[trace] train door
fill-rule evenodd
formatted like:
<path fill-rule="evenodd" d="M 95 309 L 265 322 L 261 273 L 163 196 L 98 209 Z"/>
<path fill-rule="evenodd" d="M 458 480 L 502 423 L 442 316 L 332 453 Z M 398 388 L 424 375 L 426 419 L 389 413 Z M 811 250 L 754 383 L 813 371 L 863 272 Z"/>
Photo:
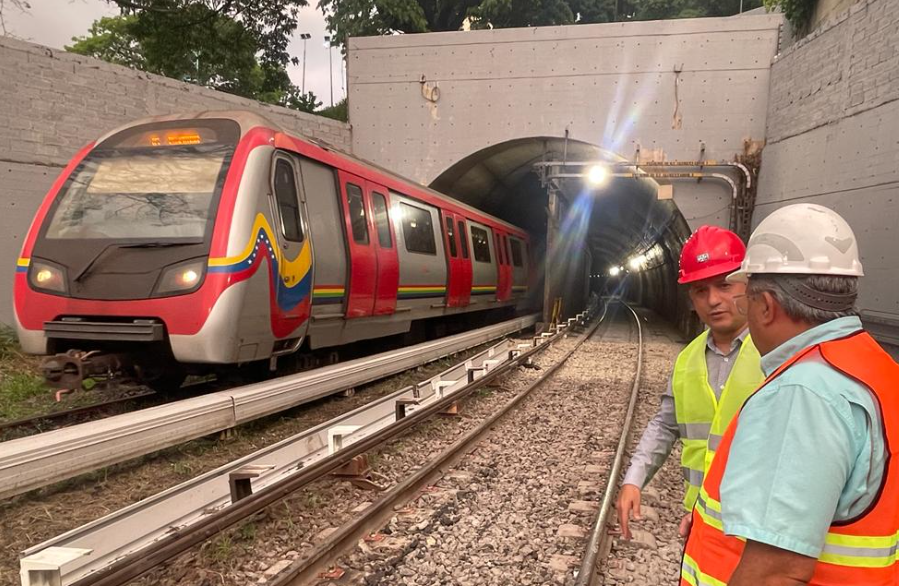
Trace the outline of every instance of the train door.
<path fill-rule="evenodd" d="M 464 307 L 469 306 L 472 286 L 473 272 L 472 261 L 470 257 L 468 232 L 465 220 L 460 215 L 455 215 L 457 240 L 460 246 L 460 264 L 459 285 L 458 306 Z"/>
<path fill-rule="evenodd" d="M 465 264 L 469 264 L 470 273 L 470 260 L 463 258 L 461 236 L 458 232 L 455 214 L 441 211 L 441 215 L 443 223 L 443 235 L 447 261 L 447 292 L 446 303 L 447 307 L 459 307 L 467 305 L 467 300 L 463 304 L 463 298 L 466 294 L 466 290 L 470 296 L 470 277 L 467 283 L 465 277 Z"/>
<path fill-rule="evenodd" d="M 497 290 L 496 297 L 497 301 L 504 301 L 509 300 L 511 296 L 512 274 L 506 235 L 498 230 L 494 229 L 498 276 L 497 281 Z"/>
<path fill-rule="evenodd" d="M 527 291 L 528 279 L 528 275 L 524 244 L 520 238 L 509 236 L 508 238 L 511 255 L 512 275 L 512 292 L 515 297 L 522 297 Z"/>
<path fill-rule="evenodd" d="M 370 206 L 366 202 L 366 183 L 364 179 L 340 170 L 338 174 L 341 191 L 342 206 L 346 229 L 347 245 L 349 260 L 346 311 L 345 315 L 347 319 L 371 316 L 374 311 L 377 290 L 378 256 L 372 237 L 371 230 Z"/>
<path fill-rule="evenodd" d="M 271 183 L 276 214 L 274 233 L 275 242 L 268 243 L 273 253 L 278 258 L 275 291 L 275 300 L 272 306 L 272 317 L 273 331 L 278 338 L 288 337 L 305 322 L 309 315 L 311 302 L 312 264 L 303 215 L 303 195 L 299 188 L 297 169 L 291 157 L 279 151 L 272 160 Z M 274 248 L 280 247 L 280 255 Z"/>
<path fill-rule="evenodd" d="M 393 223 L 389 215 L 390 206 L 388 190 L 382 186 L 366 181 L 366 198 L 370 213 L 372 233 L 377 264 L 375 297 L 373 311 L 374 315 L 389 315 L 395 313 L 399 280 L 399 266 L 395 235 L 393 231 Z"/>

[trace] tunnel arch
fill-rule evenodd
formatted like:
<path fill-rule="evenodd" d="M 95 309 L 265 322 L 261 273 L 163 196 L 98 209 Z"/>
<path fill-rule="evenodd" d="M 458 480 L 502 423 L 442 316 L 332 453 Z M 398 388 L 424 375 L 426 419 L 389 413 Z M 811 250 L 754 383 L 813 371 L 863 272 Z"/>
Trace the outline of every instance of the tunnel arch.
<path fill-rule="evenodd" d="M 687 222 L 673 200 L 657 199 L 658 183 L 650 179 L 613 177 L 603 188 L 587 188 L 581 179 L 560 179 L 561 194 L 566 203 L 560 232 L 565 244 L 564 262 L 574 264 L 582 262 L 589 275 L 597 275 L 586 283 L 566 282 L 567 308 L 573 309 L 585 298 L 582 289 L 600 290 L 622 286 L 629 298 L 655 310 L 676 324 L 686 335 L 697 328 L 685 295 L 676 285 L 677 268 L 681 247 L 691 232 Z M 431 187 L 522 227 L 532 234 L 536 256 L 542 267 L 546 254 L 548 193 L 534 169 L 534 163 L 547 160 L 584 161 L 603 161 L 610 164 L 626 162 L 624 158 L 595 144 L 563 137 L 535 136 L 508 140 L 471 153 L 448 167 L 433 180 Z M 627 260 L 642 255 L 647 259 L 641 270 L 627 270 Z M 609 277 L 611 266 L 625 266 L 624 278 Z M 535 288 L 542 294 L 543 284 Z"/>

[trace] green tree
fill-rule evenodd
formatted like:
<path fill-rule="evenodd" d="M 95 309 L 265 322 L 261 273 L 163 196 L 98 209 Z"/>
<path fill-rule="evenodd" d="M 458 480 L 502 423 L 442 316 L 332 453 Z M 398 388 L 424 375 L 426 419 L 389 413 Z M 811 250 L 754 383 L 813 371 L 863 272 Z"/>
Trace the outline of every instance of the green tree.
<path fill-rule="evenodd" d="M 318 99 L 313 92 L 302 93 L 295 85 L 286 97 L 285 105 L 290 108 L 304 112 L 313 113 L 324 104 Z"/>
<path fill-rule="evenodd" d="M 310 112 L 316 107 L 314 98 L 304 97 L 288 76 L 284 65 L 289 61 L 288 55 L 276 56 L 279 49 L 275 47 L 274 57 L 266 58 L 266 48 L 259 45 L 259 35 L 222 10 L 213 9 L 197 1 L 167 12 L 157 8 L 140 11 L 125 7 L 121 16 L 103 18 L 93 24 L 88 35 L 74 38 L 67 50 L 118 64 L 266 102 Z"/>
<path fill-rule="evenodd" d="M 782 10 L 786 18 L 797 32 L 805 33 L 815 9 L 816 0 L 764 0 L 764 4 L 769 11 L 779 8 Z"/>
<path fill-rule="evenodd" d="M 221 27 L 222 23 L 231 22 L 239 24 L 240 35 L 257 50 L 262 64 L 285 66 L 291 61 L 298 62 L 287 53 L 287 47 L 297 26 L 299 10 L 308 4 L 308 0 L 106 0 L 112 4 L 119 6 L 123 14 L 136 16 L 140 28 L 145 31 L 152 31 L 154 37 L 164 42 L 172 49 L 179 47 L 191 37 L 195 43 L 198 35 L 203 35 L 206 45 L 227 47 L 234 39 L 235 30 L 228 26 Z"/>
<path fill-rule="evenodd" d="M 316 113 L 322 116 L 336 120 L 346 122 L 348 121 L 348 103 L 346 97 L 339 102 L 330 107 L 324 108 Z"/>
<path fill-rule="evenodd" d="M 344 47 L 347 37 L 405 33 L 435 32 L 459 30 L 467 19 L 473 28 L 498 28 L 641 20 L 734 15 L 740 10 L 740 0 L 448 0 L 441 2 L 430 0 L 319 0 L 319 6 L 325 14 L 329 30 L 333 33 L 334 44 Z M 762 6 L 762 0 L 744 0 L 742 9 L 747 10 Z"/>
<path fill-rule="evenodd" d="M 88 35 L 80 37 L 73 37 L 74 45 L 65 47 L 67 51 L 98 58 L 108 62 L 145 71 L 147 67 L 140 44 L 131 29 L 136 21 L 133 16 L 126 17 L 103 17 L 92 24 Z"/>

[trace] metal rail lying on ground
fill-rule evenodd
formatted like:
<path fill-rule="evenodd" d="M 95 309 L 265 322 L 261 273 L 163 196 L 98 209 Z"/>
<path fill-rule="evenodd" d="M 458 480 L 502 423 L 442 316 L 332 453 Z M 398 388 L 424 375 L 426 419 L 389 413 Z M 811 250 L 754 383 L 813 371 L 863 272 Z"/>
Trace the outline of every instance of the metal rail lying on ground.
<path fill-rule="evenodd" d="M 597 563 L 600 552 L 604 550 L 604 545 L 609 537 L 607 529 L 607 522 L 609 514 L 613 506 L 613 501 L 632 425 L 636 402 L 639 390 L 642 373 L 643 357 L 643 340 L 642 325 L 639 317 L 632 307 L 622 302 L 633 316 L 636 323 L 637 339 L 637 359 L 634 380 L 621 434 L 614 458 L 612 467 L 609 473 L 601 504 L 593 523 L 590 535 L 583 559 L 575 581 L 575 586 L 591 586 L 598 584 Z"/>
<path fill-rule="evenodd" d="M 197 397 L 33 436 L 0 443 L 0 499 L 11 496 L 211 434 L 329 395 L 395 374 L 529 327 L 536 323 L 537 315 L 531 315 L 457 335 L 285 377 Z"/>
<path fill-rule="evenodd" d="M 438 479 L 465 454 L 470 452 L 498 422 L 512 411 L 534 391 L 547 382 L 585 342 L 593 336 L 606 316 L 607 304 L 600 318 L 590 326 L 562 358 L 542 373 L 540 377 L 506 403 L 502 407 L 428 462 L 386 492 L 360 514 L 339 528 L 302 558 L 297 560 L 269 581 L 270 586 L 296 586 L 309 583 L 321 572 L 352 548 L 359 540 L 369 533 L 381 529 L 402 505 L 414 499 L 424 487 Z"/>
<path fill-rule="evenodd" d="M 309 483 L 333 471 L 355 456 L 399 434 L 539 351 L 554 335 L 544 334 L 527 344 L 506 340 L 424 382 L 405 388 L 325 423 L 252 454 L 23 552 L 20 571 L 23 586 L 86 584 L 122 584 Z"/>

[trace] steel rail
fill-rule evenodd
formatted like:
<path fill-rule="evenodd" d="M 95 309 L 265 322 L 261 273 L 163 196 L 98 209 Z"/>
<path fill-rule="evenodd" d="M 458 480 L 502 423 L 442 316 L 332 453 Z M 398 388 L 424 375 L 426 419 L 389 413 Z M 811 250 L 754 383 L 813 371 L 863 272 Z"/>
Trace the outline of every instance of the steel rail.
<path fill-rule="evenodd" d="M 606 524 L 612 507 L 613 498 L 622 466 L 626 447 L 629 439 L 642 374 L 643 356 L 643 334 L 639 316 L 629 304 L 620 302 L 630 311 L 634 318 L 636 325 L 638 344 L 636 369 L 630 398 L 623 424 L 622 433 L 615 454 L 612 467 L 609 473 L 601 504 L 594 521 L 583 559 L 575 581 L 575 586 L 593 586 L 596 582 L 597 575 L 596 568 L 597 559 L 604 543 L 608 536 Z"/>
<path fill-rule="evenodd" d="M 531 315 L 454 336 L 255 384 L 217 392 L 31 436 L 0 443 L 0 498 L 8 497 L 227 429 L 363 384 L 389 376 L 523 329 L 536 323 L 537 315 Z"/>
<path fill-rule="evenodd" d="M 407 431 L 420 422 L 429 418 L 443 410 L 462 397 L 492 381 L 550 344 L 543 343 L 521 354 L 515 359 L 490 371 L 458 391 L 419 410 L 397 421 L 381 433 L 361 438 L 356 442 L 344 447 L 330 457 L 301 468 L 295 473 L 274 485 L 269 486 L 234 503 L 222 511 L 210 514 L 187 529 L 165 537 L 143 551 L 138 559 L 128 557 L 118 560 L 103 570 L 86 576 L 72 583 L 72 586 L 120 586 L 155 568 L 179 554 L 276 503 L 308 484 L 333 472 L 358 456 Z"/>
<path fill-rule="evenodd" d="M 37 427 L 38 423 L 48 421 L 89 414 L 111 406 L 118 405 L 156 395 L 155 391 L 148 391 L 133 395 L 121 397 L 97 403 L 54 412 L 49 412 L 38 415 L 8 421 L 4 422 L 0 422 L 0 432 L 4 432 L 8 430 L 31 426 Z"/>
<path fill-rule="evenodd" d="M 25 551 L 20 564 L 24 584 L 40 584 L 43 578 L 55 584 L 116 583 L 121 570 L 132 572 L 150 559 L 162 564 L 153 552 L 165 557 L 204 539 L 225 527 L 221 519 L 233 519 L 230 523 L 240 522 L 241 516 L 228 516 L 260 495 L 273 494 L 271 490 L 300 475 L 299 483 L 275 500 L 342 465 L 356 454 L 350 452 L 359 442 L 403 432 L 397 425 L 416 421 L 420 412 L 430 413 L 450 401 L 457 400 L 543 348 L 550 336 L 546 333 L 530 344 L 520 344 L 507 340 L 421 383 L 397 391 L 329 421 L 111 514 Z M 240 473 L 254 467 L 259 476 L 251 481 L 254 494 L 235 502 L 229 486 L 230 475 Z M 399 403 L 403 403 L 405 418 L 397 420 Z M 334 441 L 338 431 L 341 437 Z"/>
<path fill-rule="evenodd" d="M 420 468 L 413 474 L 393 487 L 374 503 L 365 509 L 361 514 L 342 526 L 317 546 L 305 557 L 294 562 L 267 583 L 271 586 L 298 586 L 309 582 L 355 544 L 366 534 L 381 527 L 395 512 L 395 507 L 412 499 L 420 489 L 443 475 L 443 469 L 453 465 L 479 441 L 501 419 L 515 408 L 535 390 L 548 381 L 586 341 L 591 338 L 606 316 L 605 307 L 602 315 L 577 341 L 573 347 L 558 361 L 525 389 L 503 405 L 500 409 Z"/>

